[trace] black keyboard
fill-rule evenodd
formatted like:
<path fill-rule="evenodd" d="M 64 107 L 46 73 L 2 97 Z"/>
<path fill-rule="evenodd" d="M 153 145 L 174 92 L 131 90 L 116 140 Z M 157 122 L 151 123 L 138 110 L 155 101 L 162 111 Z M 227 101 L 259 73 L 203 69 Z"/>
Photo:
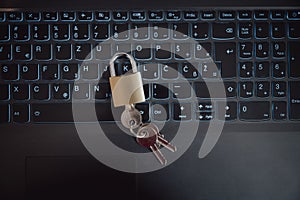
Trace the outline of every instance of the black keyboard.
<path fill-rule="evenodd" d="M 264 122 L 268 121 L 275 122 L 288 121 L 292 123 L 300 119 L 300 10 L 270 9 L 257 10 L 250 8 L 243 10 L 216 9 L 214 10 L 202 10 L 190 9 L 182 10 L 96 11 L 34 12 L 4 11 L 0 12 L 0 123 L 26 123 L 73 122 L 72 103 L 81 108 L 95 104 L 97 121 L 115 121 L 111 109 L 111 94 L 108 79 L 109 75 L 108 64 L 109 60 L 115 52 L 124 51 L 131 53 L 135 58 L 143 77 L 146 102 L 136 105 L 143 115 L 143 121 L 194 121 L 226 120 L 233 123 L 248 121 Z M 121 59 L 115 64 L 118 75 L 122 75 L 131 69 L 131 65 L 127 59 Z M 224 81 L 225 96 L 209 90 L 208 86 L 216 89 L 219 81 Z M 88 113 L 84 113 L 81 121 L 88 122 L 93 120 Z"/>

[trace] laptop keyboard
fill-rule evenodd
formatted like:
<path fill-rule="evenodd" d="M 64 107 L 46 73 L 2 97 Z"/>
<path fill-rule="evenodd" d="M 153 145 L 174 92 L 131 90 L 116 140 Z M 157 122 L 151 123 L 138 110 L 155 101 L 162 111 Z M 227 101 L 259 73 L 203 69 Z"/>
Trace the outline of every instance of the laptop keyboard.
<path fill-rule="evenodd" d="M 215 10 L 135 11 L 83 11 L 51 12 L 0 12 L 0 123 L 24 123 L 73 122 L 72 105 L 81 108 L 94 104 L 98 121 L 114 121 L 111 110 L 111 94 L 108 79 L 109 75 L 108 62 L 114 53 L 126 48 L 135 58 L 143 78 L 146 102 L 136 105 L 143 115 L 143 121 L 194 121 L 225 120 L 229 122 L 268 122 L 296 121 L 300 119 L 300 10 L 256 10 L 251 8 L 244 10 L 224 10 L 215 8 Z M 212 85 L 222 78 L 224 82 L 226 98 L 215 93 L 212 99 L 206 84 Z M 130 70 L 131 66 L 127 59 L 116 63 L 117 72 L 121 75 Z M 86 112 L 81 121 L 89 122 L 94 120 Z M 192 38 L 197 41 L 195 45 L 187 43 L 187 38 Z M 217 69 L 210 67 L 215 63 Z M 89 54 L 95 48 L 95 53 Z"/>

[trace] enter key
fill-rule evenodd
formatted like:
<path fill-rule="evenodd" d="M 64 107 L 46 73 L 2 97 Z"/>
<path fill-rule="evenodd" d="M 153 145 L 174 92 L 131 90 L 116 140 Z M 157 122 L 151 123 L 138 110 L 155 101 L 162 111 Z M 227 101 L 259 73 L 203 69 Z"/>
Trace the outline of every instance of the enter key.
<path fill-rule="evenodd" d="M 289 84 L 289 98 L 290 104 L 289 109 L 290 119 L 293 120 L 300 120 L 300 85 L 300 81 L 290 81 Z"/>

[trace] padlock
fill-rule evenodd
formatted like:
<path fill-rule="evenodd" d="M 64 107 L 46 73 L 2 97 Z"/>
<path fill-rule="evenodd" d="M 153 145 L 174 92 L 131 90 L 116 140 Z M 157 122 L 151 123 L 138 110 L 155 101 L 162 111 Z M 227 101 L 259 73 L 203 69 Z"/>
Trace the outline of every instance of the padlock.
<path fill-rule="evenodd" d="M 141 73 L 137 71 L 137 66 L 135 61 L 133 57 L 129 54 L 123 52 L 119 52 L 114 55 L 110 61 L 110 78 L 109 78 L 112 95 L 114 106 L 117 107 L 125 105 L 129 105 L 143 102 L 145 101 L 145 97 L 144 93 L 142 80 Z M 127 73 L 123 75 L 119 76 L 116 76 L 114 65 L 115 60 L 121 56 L 125 56 L 129 59 L 132 66 L 132 73 Z"/>

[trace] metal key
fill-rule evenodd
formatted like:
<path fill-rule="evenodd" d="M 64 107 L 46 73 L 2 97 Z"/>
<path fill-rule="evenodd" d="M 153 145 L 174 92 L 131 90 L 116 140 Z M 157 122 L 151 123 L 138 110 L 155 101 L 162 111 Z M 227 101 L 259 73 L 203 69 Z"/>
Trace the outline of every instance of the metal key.
<path fill-rule="evenodd" d="M 171 151 L 174 152 L 176 151 L 176 147 L 171 144 L 166 140 L 165 140 L 159 132 L 159 131 L 158 127 L 154 124 L 150 124 L 145 124 L 141 126 L 137 133 L 137 137 L 136 139 L 138 144 L 140 144 L 140 145 L 150 149 L 151 150 L 162 165 L 166 165 L 167 164 L 167 160 L 166 159 L 163 155 L 159 149 L 158 145 L 162 145 Z"/>
<path fill-rule="evenodd" d="M 121 122 L 123 125 L 125 127 L 129 129 L 130 129 L 131 132 L 134 132 L 131 130 L 135 129 L 141 125 L 142 121 L 142 117 L 140 112 L 135 108 L 134 104 L 129 104 L 131 105 L 125 105 L 125 110 L 123 112 L 121 116 Z"/>

